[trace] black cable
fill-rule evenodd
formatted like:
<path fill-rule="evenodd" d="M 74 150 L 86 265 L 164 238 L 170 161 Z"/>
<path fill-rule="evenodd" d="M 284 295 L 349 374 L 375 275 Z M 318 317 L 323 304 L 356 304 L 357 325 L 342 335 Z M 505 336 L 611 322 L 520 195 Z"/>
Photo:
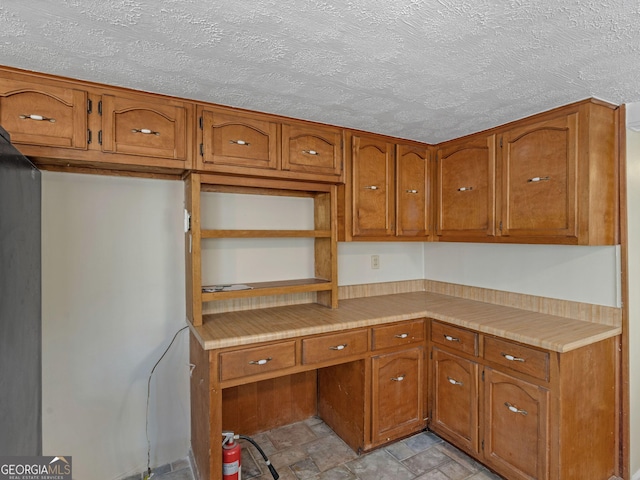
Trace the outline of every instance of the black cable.
<path fill-rule="evenodd" d="M 147 474 L 146 479 L 151 478 L 150 457 L 151 446 L 148 432 L 149 420 L 148 416 L 149 414 L 150 390 L 150 385 L 153 373 L 160 362 L 165 356 L 173 344 L 177 337 L 179 333 L 188 328 L 188 326 L 184 326 L 175 333 L 173 338 L 170 343 L 161 356 L 157 361 L 153 367 L 149 376 L 148 380 L 147 391 L 146 414 L 146 423 L 145 428 L 148 447 L 147 458 Z"/>
<path fill-rule="evenodd" d="M 259 452 L 262 456 L 272 475 L 274 480 L 278 480 L 279 476 L 275 468 L 268 459 L 266 455 L 259 445 L 251 438 L 247 436 L 243 435 L 238 435 L 238 438 L 243 439 L 248 441 L 255 447 L 256 447 Z"/>

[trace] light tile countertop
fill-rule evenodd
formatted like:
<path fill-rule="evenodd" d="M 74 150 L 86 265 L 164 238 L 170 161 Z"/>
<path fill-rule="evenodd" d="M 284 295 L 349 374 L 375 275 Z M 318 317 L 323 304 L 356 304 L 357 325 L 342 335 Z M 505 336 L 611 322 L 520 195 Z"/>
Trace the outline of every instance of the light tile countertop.
<path fill-rule="evenodd" d="M 332 309 L 316 304 L 305 304 L 205 315 L 203 325 L 191 328 L 205 350 L 248 345 L 256 343 L 338 331 L 424 317 L 435 319 L 488 334 L 557 352 L 565 352 L 621 334 L 621 327 L 594 323 L 451 296 L 425 292 L 412 292 L 341 300 L 338 309 Z"/>

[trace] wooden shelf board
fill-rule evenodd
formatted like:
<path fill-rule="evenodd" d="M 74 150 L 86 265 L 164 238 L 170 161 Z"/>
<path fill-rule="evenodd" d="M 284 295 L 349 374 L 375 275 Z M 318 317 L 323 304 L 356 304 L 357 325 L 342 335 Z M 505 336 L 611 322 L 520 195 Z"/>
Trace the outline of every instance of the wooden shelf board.
<path fill-rule="evenodd" d="M 202 299 L 204 302 L 211 301 L 238 298 L 243 298 L 261 296 L 279 295 L 283 294 L 309 292 L 327 291 L 333 289 L 333 283 L 327 280 L 314 278 L 303 279 L 253 283 L 245 284 L 254 288 L 253 289 L 232 291 L 212 292 L 202 292 Z"/>

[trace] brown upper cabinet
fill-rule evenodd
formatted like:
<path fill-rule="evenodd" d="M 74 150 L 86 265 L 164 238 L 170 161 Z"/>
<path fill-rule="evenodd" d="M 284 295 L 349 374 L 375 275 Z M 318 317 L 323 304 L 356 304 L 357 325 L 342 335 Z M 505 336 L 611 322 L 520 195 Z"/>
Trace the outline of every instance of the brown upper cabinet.
<path fill-rule="evenodd" d="M 609 245 L 618 243 L 619 218 L 618 213 L 618 170 L 617 111 L 609 105 L 595 101 L 584 101 L 531 119 L 512 124 L 499 135 L 499 161 L 498 174 L 501 187 L 497 228 L 502 241 L 525 243 L 560 243 L 586 245 Z"/>
<path fill-rule="evenodd" d="M 342 129 L 293 122 L 281 124 L 275 117 L 262 114 L 240 112 L 215 108 L 199 107 L 198 112 L 201 133 L 200 150 L 197 165 L 198 170 L 222 173 L 337 183 L 343 182 Z"/>
<path fill-rule="evenodd" d="M 427 146 L 403 145 L 396 145 L 396 234 L 400 237 L 417 237 L 424 241 L 432 232 L 432 196 L 431 180 L 433 176 L 430 170 L 430 152 Z"/>
<path fill-rule="evenodd" d="M 24 152 L 25 146 L 87 150 L 88 133 L 87 112 L 89 107 L 87 91 L 43 79 L 28 81 L 16 78 L 2 78 L 0 80 L 0 123 L 11 135 L 11 140 Z"/>
<path fill-rule="evenodd" d="M 0 71 L 0 121 L 22 153 L 32 158 L 38 165 L 89 168 L 103 168 L 115 170 L 178 174 L 192 167 L 193 105 L 176 99 L 106 87 L 88 83 L 60 79 L 42 75 L 22 73 L 10 69 Z"/>
<path fill-rule="evenodd" d="M 392 239 L 405 240 L 416 239 L 424 241 L 431 232 L 431 197 L 430 178 L 432 178 L 429 147 L 425 145 L 396 144 L 383 137 L 374 136 L 352 135 L 351 140 L 351 181 L 348 187 L 347 200 L 347 208 L 352 207 L 345 217 L 345 235 L 346 239 L 375 240 L 387 240 Z"/>
<path fill-rule="evenodd" d="M 144 95 L 116 95 L 106 94 L 101 96 L 99 111 L 102 119 L 101 137 L 99 141 L 103 152 L 154 158 L 159 167 L 164 164 L 169 168 L 174 163 L 183 167 L 191 157 L 191 144 L 188 140 L 188 122 L 192 120 L 191 105 L 172 99 L 157 100 Z"/>
<path fill-rule="evenodd" d="M 619 241 L 617 111 L 613 106 L 593 100 L 586 100 L 485 132 L 439 145 L 437 153 L 436 233 L 440 241 L 460 241 L 589 245 L 613 245 Z"/>
<path fill-rule="evenodd" d="M 450 238 L 456 242 L 466 238 L 476 241 L 480 238 L 494 235 L 495 189 L 495 167 L 496 163 L 495 144 L 495 135 L 484 134 L 462 140 L 455 140 L 440 145 L 437 154 L 436 233 L 442 239 Z"/>

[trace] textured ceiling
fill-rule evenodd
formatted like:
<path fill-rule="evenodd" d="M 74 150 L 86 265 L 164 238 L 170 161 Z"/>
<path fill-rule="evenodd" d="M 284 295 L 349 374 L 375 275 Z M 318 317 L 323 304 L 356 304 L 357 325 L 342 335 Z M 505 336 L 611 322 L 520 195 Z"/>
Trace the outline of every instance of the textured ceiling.
<path fill-rule="evenodd" d="M 1 0 L 0 5 L 0 64 L 289 116 L 434 143 L 502 124 L 534 113 L 592 96 L 618 104 L 640 101 L 640 2 L 634 0 L 215 0 Z"/>

